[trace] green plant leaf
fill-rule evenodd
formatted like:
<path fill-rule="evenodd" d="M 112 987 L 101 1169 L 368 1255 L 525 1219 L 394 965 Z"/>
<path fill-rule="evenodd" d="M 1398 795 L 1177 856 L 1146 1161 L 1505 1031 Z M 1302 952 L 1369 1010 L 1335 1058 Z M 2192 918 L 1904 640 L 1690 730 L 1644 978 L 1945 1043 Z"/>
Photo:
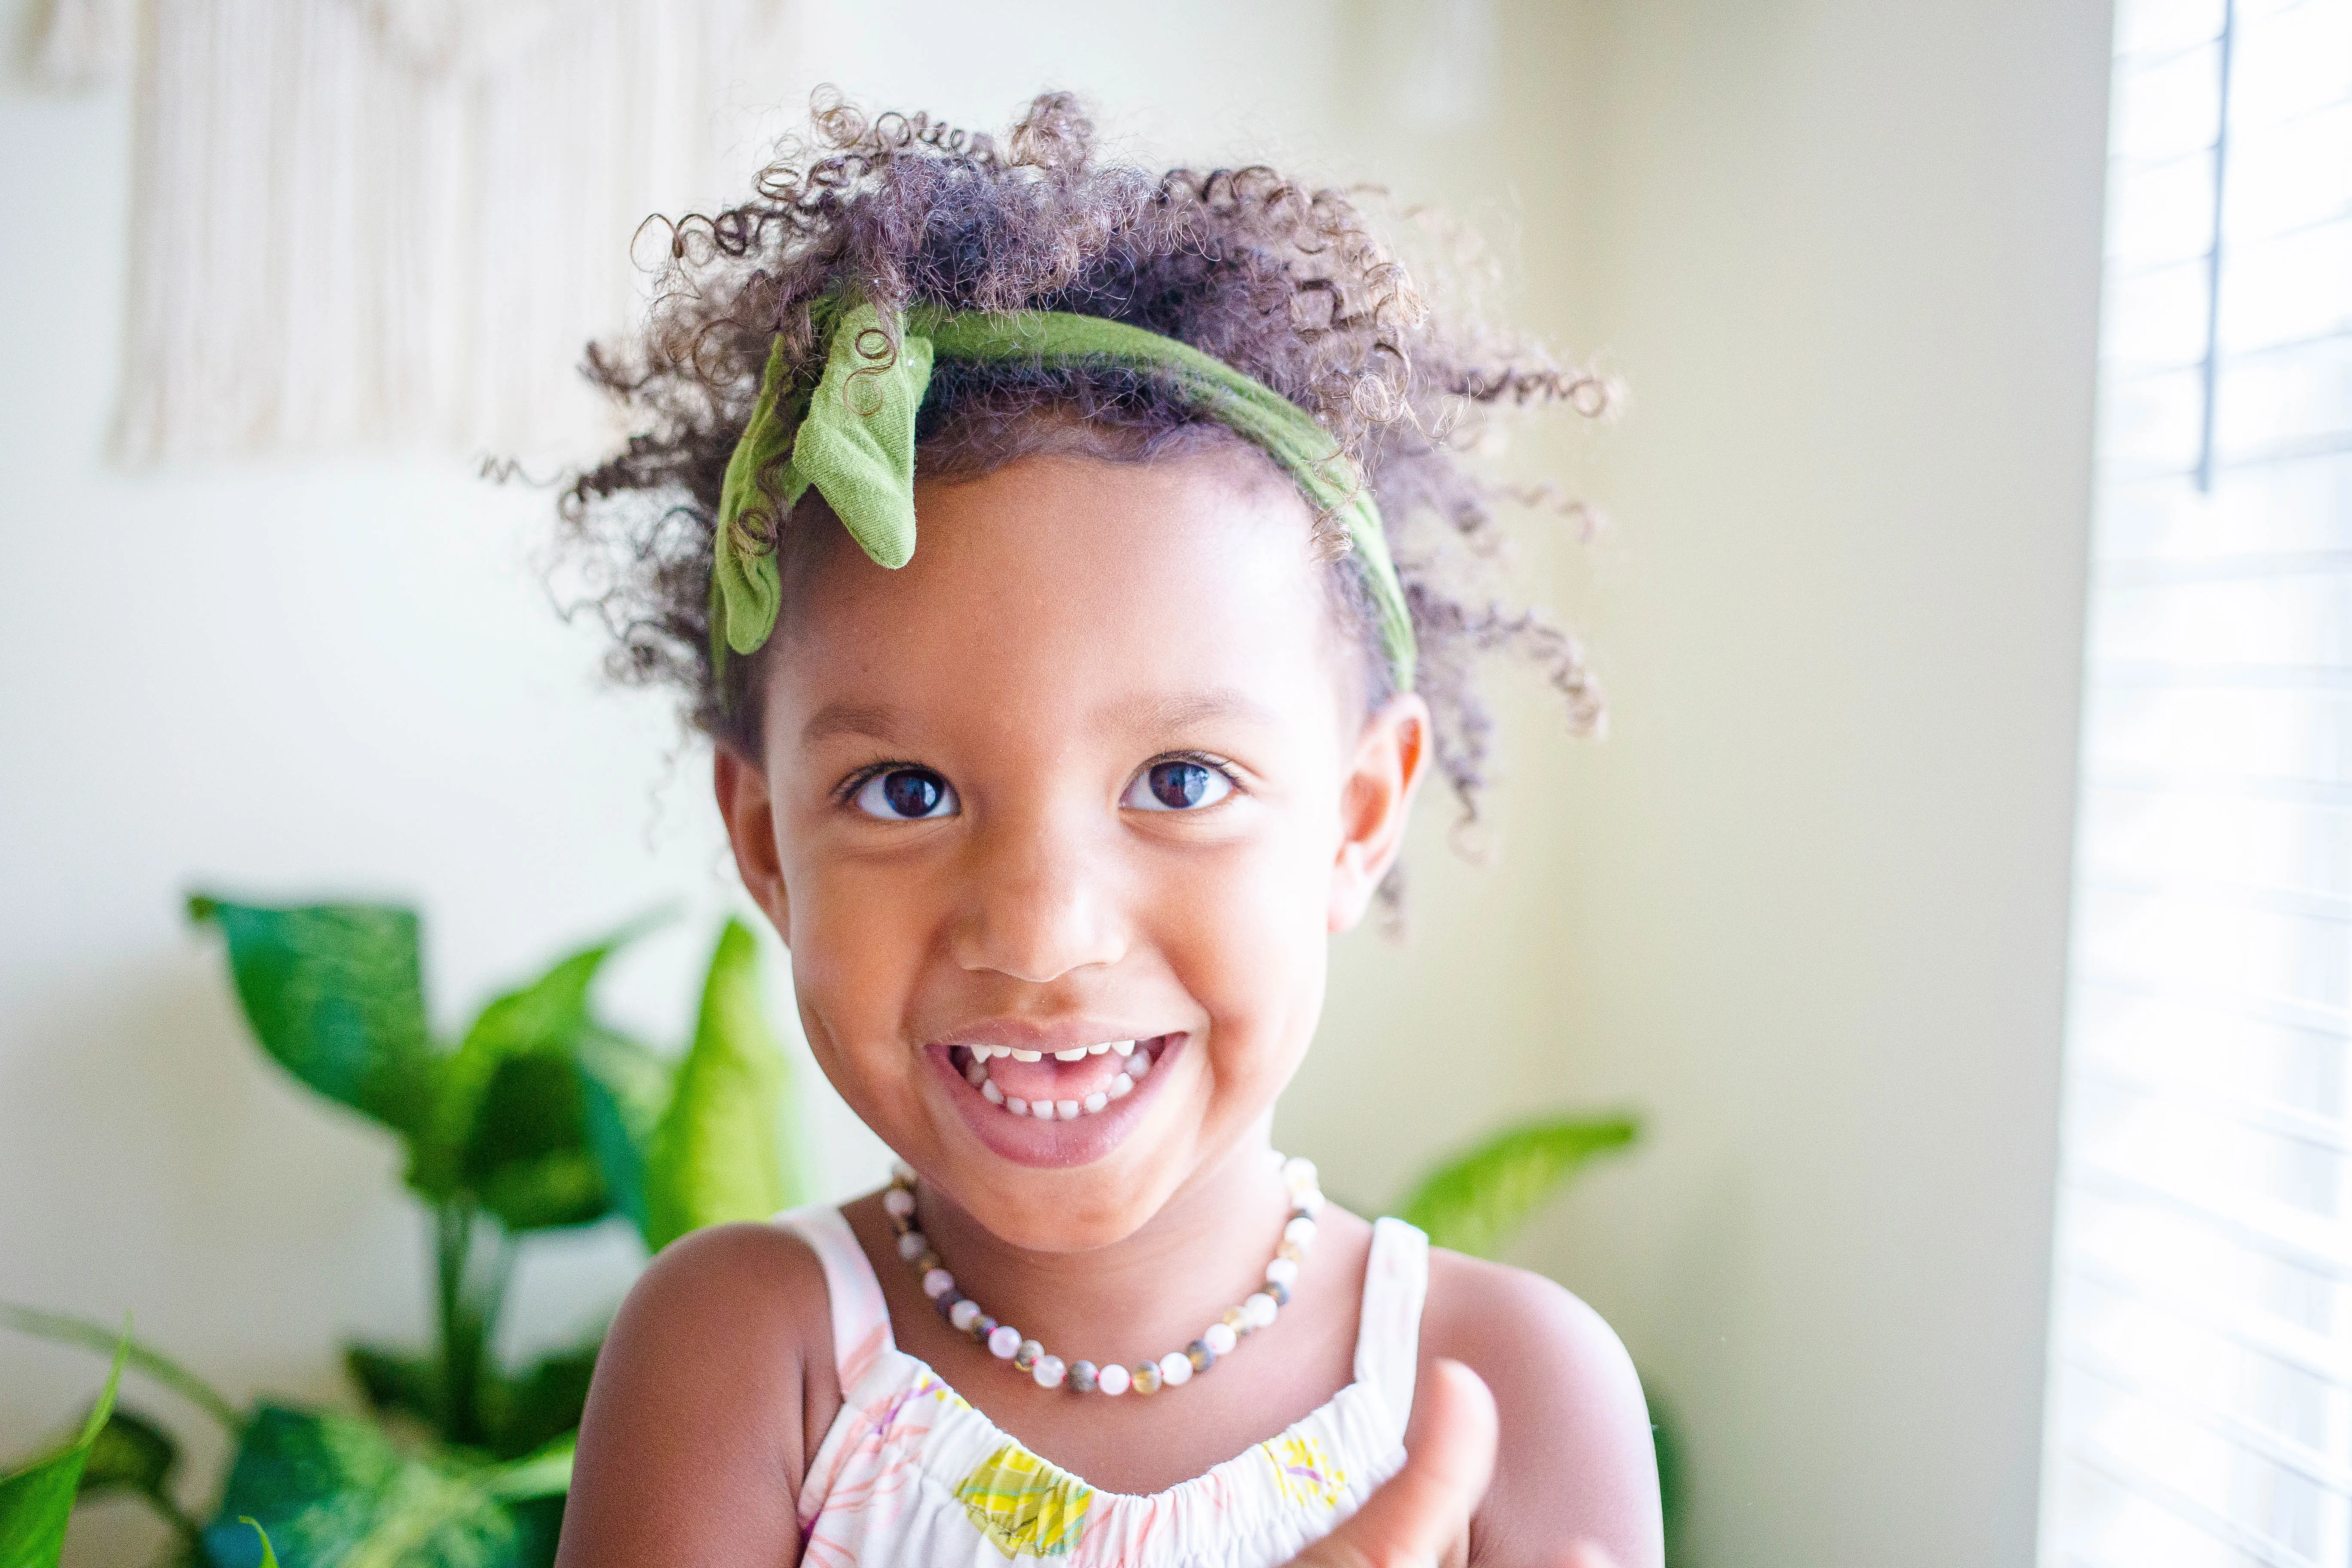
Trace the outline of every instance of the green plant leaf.
<path fill-rule="evenodd" d="M 168 1357 L 127 1337 L 126 1333 L 81 1318 L 0 1302 L 0 1323 L 31 1336 L 63 1342 L 106 1353 L 122 1350 L 128 1366 L 190 1400 L 219 1421 L 232 1435 L 241 1427 L 244 1418 L 222 1394 Z"/>
<path fill-rule="evenodd" d="M 404 1414 L 438 1429 L 445 1420 L 445 1405 L 440 1365 L 436 1360 L 356 1342 L 344 1347 L 345 1371 L 371 1406 L 380 1414 Z"/>
<path fill-rule="evenodd" d="M 411 1137 L 424 1131 L 429 1114 L 435 1058 L 423 995 L 418 918 L 406 908 L 345 902 L 273 910 L 197 894 L 187 903 L 191 919 L 216 923 L 225 933 L 234 983 L 250 1026 L 267 1051 L 297 1079 L 324 1096 Z"/>
<path fill-rule="evenodd" d="M 646 1163 L 646 1243 L 653 1251 L 700 1226 L 732 1220 L 765 1218 L 787 1205 L 791 1198 L 782 1127 L 785 1079 L 784 1060 L 768 1026 L 759 993 L 756 942 L 748 928 L 731 919 L 720 934 L 707 977 L 693 1044 L 679 1067 L 673 1097 L 656 1129 Z"/>
<path fill-rule="evenodd" d="M 232 1466 L 219 1515 L 204 1535 L 205 1549 L 215 1564 L 250 1564 L 256 1542 L 242 1526 L 250 1523 L 296 1568 L 515 1568 L 520 1534 L 514 1515 L 484 1487 L 479 1470 L 399 1449 L 374 1426 L 353 1418 L 266 1405 L 257 1408 Z"/>
<path fill-rule="evenodd" d="M 566 1497 L 558 1494 L 511 1500 L 506 1505 L 517 1521 L 520 1532 L 515 1568 L 554 1568 Z"/>
<path fill-rule="evenodd" d="M 1626 1147 L 1637 1138 L 1640 1123 L 1632 1116 L 1546 1119 L 1506 1131 L 1425 1174 L 1397 1210 L 1402 1217 L 1426 1232 L 1433 1244 L 1477 1257 L 1495 1257 L 1555 1190 L 1593 1156 Z"/>
<path fill-rule="evenodd" d="M 258 1538 L 261 1552 L 258 1568 L 278 1568 L 278 1563 L 271 1542 L 258 1522 L 249 1517 L 241 1517 L 237 1522 L 249 1526 Z"/>
<path fill-rule="evenodd" d="M 583 1083 L 568 1055 L 526 1051 L 506 1057 L 496 1065 L 480 1092 L 459 1163 L 463 1184 L 509 1233 L 591 1223 L 610 1212 L 612 1206 L 600 1169 L 589 1146 Z"/>
<path fill-rule="evenodd" d="M 510 1502 L 567 1494 L 572 1472 L 577 1438 L 576 1432 L 566 1432 L 530 1454 L 482 1473 L 481 1482 L 491 1494 Z"/>
<path fill-rule="evenodd" d="M 168 1497 L 168 1483 L 178 1458 L 178 1443 L 167 1431 L 142 1415 L 118 1406 L 110 1413 L 91 1446 L 77 1489 L 80 1496 L 124 1490 L 152 1497 Z"/>
<path fill-rule="evenodd" d="M 580 1076 L 588 1144 L 601 1172 L 613 1209 L 629 1218 L 643 1236 L 648 1229 L 646 1184 L 646 1162 L 655 1133 L 673 1097 L 674 1067 L 637 1041 L 598 1028 L 582 1037 L 574 1066 Z"/>
<path fill-rule="evenodd" d="M 520 1376 L 497 1378 L 485 1399 L 490 1451 L 503 1460 L 530 1454 L 576 1429 L 580 1423 L 602 1336 L 597 1340 L 547 1357 Z"/>
<path fill-rule="evenodd" d="M 0 1478 L 0 1568 L 55 1568 L 61 1555 L 68 1520 L 89 1458 L 110 1421 L 131 1344 L 128 1321 L 117 1342 L 109 1375 L 100 1396 L 76 1438 L 52 1453 Z"/>
<path fill-rule="evenodd" d="M 660 917 L 647 917 L 565 958 L 532 983 L 489 1003 L 436 1074 L 431 1134 L 417 1150 L 410 1175 L 413 1186 L 436 1202 L 467 1192 L 511 1232 L 589 1223 L 611 1212 L 614 1205 L 590 1140 L 586 1091 L 574 1063 L 584 1039 L 608 1033 L 596 1026 L 588 1005 L 592 985 L 606 959 Z"/>

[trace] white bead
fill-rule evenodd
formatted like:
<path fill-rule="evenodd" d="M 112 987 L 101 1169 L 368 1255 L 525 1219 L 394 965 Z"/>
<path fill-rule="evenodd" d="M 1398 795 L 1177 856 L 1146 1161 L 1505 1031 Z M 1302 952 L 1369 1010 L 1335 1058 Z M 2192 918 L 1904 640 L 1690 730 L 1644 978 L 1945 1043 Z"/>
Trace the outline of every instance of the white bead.
<path fill-rule="evenodd" d="M 1298 1155 L 1285 1162 L 1282 1168 L 1282 1175 L 1286 1186 L 1295 1193 L 1318 1186 L 1318 1173 L 1314 1161 Z"/>
<path fill-rule="evenodd" d="M 921 1255 L 929 1246 L 927 1237 L 919 1230 L 910 1230 L 898 1237 L 897 1246 L 902 1260 L 911 1262 Z"/>
<path fill-rule="evenodd" d="M 1188 1381 L 1194 1371 L 1188 1355 L 1180 1352 L 1171 1352 L 1160 1359 L 1158 1364 L 1163 1384 L 1171 1387 L 1180 1385 Z"/>
<path fill-rule="evenodd" d="M 1300 1215 L 1288 1221 L 1283 1234 L 1285 1239 L 1303 1248 L 1311 1244 L 1317 1232 L 1316 1221 Z"/>
<path fill-rule="evenodd" d="M 1265 1328 L 1275 1321 L 1277 1310 L 1273 1297 L 1259 1291 L 1249 1296 L 1241 1306 L 1255 1327 Z"/>
<path fill-rule="evenodd" d="M 1318 1215 L 1325 1201 L 1323 1194 L 1318 1190 L 1311 1188 L 1293 1194 L 1293 1206 L 1311 1216 Z"/>
<path fill-rule="evenodd" d="M 992 1080 L 986 1080 L 980 1087 L 981 1092 L 984 1098 L 992 1103 L 1002 1106 L 1006 1104 L 1006 1098 L 1002 1089 Z"/>
<path fill-rule="evenodd" d="M 1104 1109 L 1108 1102 L 1108 1096 L 1104 1091 L 1097 1091 L 1086 1097 L 1080 1103 L 1082 1110 L 1089 1114 L 1098 1112 Z"/>
<path fill-rule="evenodd" d="M 1109 1049 L 1123 1058 L 1130 1056 L 1136 1048 L 1136 1042 L 1131 1039 L 1109 1043 Z"/>
<path fill-rule="evenodd" d="M 926 1272 L 922 1279 L 922 1288 L 927 1297 L 936 1300 L 947 1294 L 955 1288 L 951 1275 L 942 1268 L 934 1268 Z"/>
<path fill-rule="evenodd" d="M 1003 1101 L 1004 1108 L 1012 1113 L 1017 1116 L 1027 1114 L 1029 1107 L 1027 1100 L 1020 1097 L 1010 1097 Z"/>
<path fill-rule="evenodd" d="M 1061 1120 L 1069 1121 L 1076 1120 L 1080 1113 L 1080 1103 L 1075 1100 L 1064 1100 L 1054 1102 L 1055 1110 Z"/>
<path fill-rule="evenodd" d="M 1285 1258 L 1276 1258 L 1267 1263 L 1265 1272 L 1265 1277 L 1268 1283 L 1283 1285 L 1286 1287 L 1295 1285 L 1299 1271 L 1296 1260 Z"/>
<path fill-rule="evenodd" d="M 1129 1058 L 1128 1074 L 1132 1078 L 1139 1080 L 1148 1075 L 1153 1065 L 1153 1058 L 1147 1053 L 1139 1051 Z"/>
<path fill-rule="evenodd" d="M 1135 1086 L 1133 1079 L 1129 1073 L 1121 1072 L 1114 1077 L 1108 1087 L 1107 1092 L 1109 1098 L 1114 1100 L 1121 1098 L 1132 1091 Z"/>
<path fill-rule="evenodd" d="M 967 1331 L 981 1314 L 981 1309 L 977 1303 L 967 1298 L 957 1302 L 950 1310 L 950 1320 L 951 1326 L 959 1331 Z"/>
<path fill-rule="evenodd" d="M 1208 1326 L 1200 1338 L 1215 1355 L 1223 1356 L 1233 1352 L 1238 1339 L 1234 1329 L 1222 1321 Z"/>
<path fill-rule="evenodd" d="M 1036 1360 L 1032 1371 L 1033 1378 L 1040 1388 L 1051 1389 L 1057 1387 L 1064 1382 L 1067 1371 L 1061 1358 L 1050 1355 L 1043 1355 Z"/>
<path fill-rule="evenodd" d="M 1054 1056 L 1058 1062 L 1075 1062 L 1084 1059 L 1088 1053 L 1088 1047 L 1081 1047 L 1055 1051 Z"/>
<path fill-rule="evenodd" d="M 1130 1378 L 1125 1366 L 1116 1363 L 1102 1365 L 1097 1373 L 1097 1391 L 1104 1394 L 1114 1396 L 1123 1394 L 1129 1387 Z"/>
<path fill-rule="evenodd" d="M 1001 1324 L 989 1335 L 986 1347 L 997 1359 L 1010 1360 L 1022 1344 L 1022 1334 L 1013 1326 Z"/>
<path fill-rule="evenodd" d="M 901 1184 L 911 1185 L 917 1181 L 917 1173 L 912 1167 L 902 1161 L 894 1161 L 892 1166 L 894 1178 Z"/>
<path fill-rule="evenodd" d="M 887 1213 L 895 1217 L 905 1218 L 913 1215 L 916 1205 L 913 1194 L 904 1188 L 893 1187 L 887 1190 L 883 1196 L 883 1204 Z"/>
<path fill-rule="evenodd" d="M 1026 1050 L 1019 1048 L 1013 1048 L 1011 1054 L 1015 1062 L 1033 1063 L 1042 1060 L 1043 1052 L 1035 1050 Z"/>

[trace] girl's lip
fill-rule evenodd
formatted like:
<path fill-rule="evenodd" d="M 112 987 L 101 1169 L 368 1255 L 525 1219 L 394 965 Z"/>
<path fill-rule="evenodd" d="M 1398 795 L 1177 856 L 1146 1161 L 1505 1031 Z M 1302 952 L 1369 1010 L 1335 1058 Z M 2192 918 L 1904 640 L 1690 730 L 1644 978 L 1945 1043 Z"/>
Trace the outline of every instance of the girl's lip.
<path fill-rule="evenodd" d="M 1136 1048 L 1153 1052 L 1154 1067 L 1129 1093 L 1097 1112 L 1071 1120 L 1045 1121 L 1014 1114 L 987 1100 L 953 1062 L 950 1043 L 934 1044 L 924 1052 L 945 1091 L 975 1137 L 992 1152 L 1019 1164 L 1038 1168 L 1068 1168 L 1094 1163 L 1109 1155 L 1137 1128 L 1191 1037 L 1181 1032 L 1140 1038 Z M 1127 1037 L 1111 1034 L 1082 1041 L 1074 1037 L 1060 1048 L 1100 1039 Z M 1015 1043 L 959 1038 L 952 1045 Z M 1022 1042 L 1019 1048 L 1052 1049 Z"/>

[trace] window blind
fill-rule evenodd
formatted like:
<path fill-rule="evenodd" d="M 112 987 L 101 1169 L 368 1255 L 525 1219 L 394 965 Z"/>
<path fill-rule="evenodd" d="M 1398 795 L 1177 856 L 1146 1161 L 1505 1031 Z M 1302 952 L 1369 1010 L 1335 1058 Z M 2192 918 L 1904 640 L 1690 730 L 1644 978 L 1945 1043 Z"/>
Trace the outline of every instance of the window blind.
<path fill-rule="evenodd" d="M 2115 54 L 2097 468 L 2042 1540 L 2042 1568 L 2346 1568 L 2352 1563 L 2352 1110 L 2346 1058 L 2352 1032 L 2352 0 L 2122 0 Z"/>

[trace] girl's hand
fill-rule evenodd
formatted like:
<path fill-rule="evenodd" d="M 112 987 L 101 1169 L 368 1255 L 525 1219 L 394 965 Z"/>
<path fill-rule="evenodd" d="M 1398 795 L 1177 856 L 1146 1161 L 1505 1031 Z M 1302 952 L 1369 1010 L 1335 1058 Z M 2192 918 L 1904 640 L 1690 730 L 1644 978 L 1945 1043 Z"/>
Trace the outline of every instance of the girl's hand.
<path fill-rule="evenodd" d="M 1496 1449 L 1497 1415 L 1492 1394 L 1475 1373 L 1457 1361 L 1440 1359 L 1432 1363 L 1420 1384 L 1406 1436 L 1407 1462 L 1354 1515 L 1293 1561 L 1289 1568 L 1437 1568 L 1438 1564 L 1465 1563 L 1469 1521 L 1492 1477 Z"/>
<path fill-rule="evenodd" d="M 1292 1561 L 1290 1568 L 1452 1568 L 1468 1562 L 1468 1526 L 1491 1479 L 1496 1457 L 1497 1421 L 1493 1395 L 1476 1373 L 1458 1361 L 1435 1360 L 1421 1384 L 1406 1438 L 1408 1461 L 1354 1516 Z M 1589 1544 L 1564 1544 L 1558 1568 L 1613 1568 L 1607 1555 Z"/>

